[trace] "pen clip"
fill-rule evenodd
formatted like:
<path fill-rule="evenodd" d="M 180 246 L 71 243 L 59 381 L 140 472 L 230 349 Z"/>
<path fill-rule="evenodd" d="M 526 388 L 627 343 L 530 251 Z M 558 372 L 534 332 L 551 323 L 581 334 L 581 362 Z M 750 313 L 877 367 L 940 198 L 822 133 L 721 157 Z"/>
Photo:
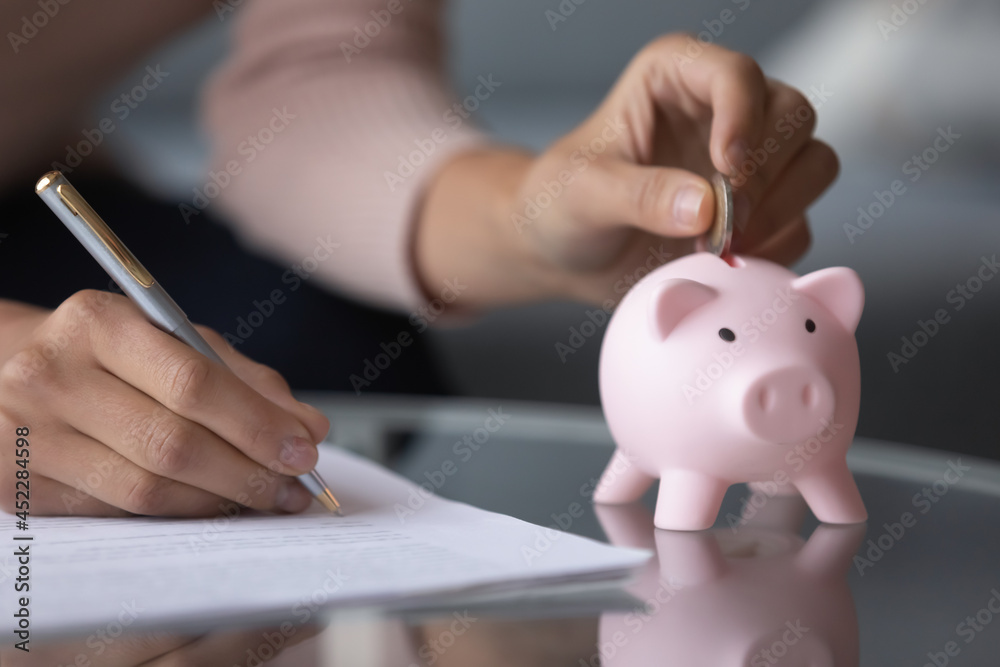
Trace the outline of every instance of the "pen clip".
<path fill-rule="evenodd" d="M 75 189 L 67 183 L 57 185 L 56 191 L 63 202 L 73 214 L 83 220 L 104 245 L 141 286 L 149 289 L 155 282 L 152 276 L 120 240 L 97 213 Z"/>

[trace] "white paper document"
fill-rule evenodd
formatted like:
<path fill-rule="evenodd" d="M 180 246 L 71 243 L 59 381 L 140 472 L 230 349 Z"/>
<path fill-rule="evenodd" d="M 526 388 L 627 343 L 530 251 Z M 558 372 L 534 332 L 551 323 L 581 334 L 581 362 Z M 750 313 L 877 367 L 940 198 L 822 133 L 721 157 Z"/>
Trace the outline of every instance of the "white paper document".
<path fill-rule="evenodd" d="M 141 518 L 111 519 L 30 517 L 28 531 L 15 531 L 13 517 L 1 514 L 3 537 L 0 564 L 0 614 L 9 621 L 21 596 L 29 597 L 32 637 L 89 630 L 126 617 L 131 627 L 165 625 L 190 626 L 207 619 L 233 617 L 308 623 L 323 607 L 374 604 L 396 606 L 431 601 L 445 594 L 497 591 L 584 578 L 614 578 L 645 562 L 650 552 L 610 546 L 426 494 L 414 484 L 369 461 L 335 448 L 323 445 L 318 469 L 342 504 L 346 517 L 332 517 L 316 504 L 308 513 L 296 516 L 250 514 L 209 519 L 177 520 Z M 14 545 L 29 545 L 30 592 L 14 593 L 19 566 Z M 13 541 L 29 535 L 30 541 Z"/>

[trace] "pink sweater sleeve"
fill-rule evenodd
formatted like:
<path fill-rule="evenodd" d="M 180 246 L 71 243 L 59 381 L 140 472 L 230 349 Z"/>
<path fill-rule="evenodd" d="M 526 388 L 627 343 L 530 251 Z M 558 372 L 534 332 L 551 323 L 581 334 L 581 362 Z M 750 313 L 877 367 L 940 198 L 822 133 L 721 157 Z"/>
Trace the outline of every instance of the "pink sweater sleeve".
<path fill-rule="evenodd" d="M 249 0 L 238 15 L 231 55 L 209 83 L 204 100 L 204 116 L 212 147 L 212 168 L 220 187 L 215 200 L 246 241 L 298 269 L 299 274 L 377 306 L 410 310 L 424 301 L 412 268 L 410 232 L 428 181 L 451 155 L 485 141 L 450 94 L 443 74 L 442 0 Z"/>

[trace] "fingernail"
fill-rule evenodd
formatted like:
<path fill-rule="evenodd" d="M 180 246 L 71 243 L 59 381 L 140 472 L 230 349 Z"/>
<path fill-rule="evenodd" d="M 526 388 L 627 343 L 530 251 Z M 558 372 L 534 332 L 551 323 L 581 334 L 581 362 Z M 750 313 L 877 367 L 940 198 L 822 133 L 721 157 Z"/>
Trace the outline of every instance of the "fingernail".
<path fill-rule="evenodd" d="M 282 444 L 281 452 L 279 456 L 281 462 L 293 468 L 303 470 L 312 470 L 318 459 L 318 453 L 317 448 L 303 438 L 297 436 L 286 439 Z"/>
<path fill-rule="evenodd" d="M 674 220 L 680 228 L 692 231 L 697 231 L 699 227 L 699 213 L 705 199 L 706 191 L 700 187 L 693 185 L 686 185 L 676 196 L 674 206 Z"/>
<path fill-rule="evenodd" d="M 312 495 L 296 480 L 289 480 L 278 487 L 276 498 L 276 504 L 277 508 L 285 512 L 294 513 L 303 511 L 312 503 Z"/>
<path fill-rule="evenodd" d="M 736 140 L 730 144 L 726 152 L 726 158 L 730 168 L 730 176 L 735 176 L 739 174 L 743 163 L 748 153 L 749 148 L 747 143 L 742 140 Z"/>

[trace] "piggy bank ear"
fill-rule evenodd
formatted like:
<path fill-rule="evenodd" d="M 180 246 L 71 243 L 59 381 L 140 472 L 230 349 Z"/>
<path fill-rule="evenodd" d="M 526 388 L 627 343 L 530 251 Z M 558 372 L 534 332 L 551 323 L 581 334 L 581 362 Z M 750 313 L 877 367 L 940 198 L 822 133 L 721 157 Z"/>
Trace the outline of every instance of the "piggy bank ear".
<path fill-rule="evenodd" d="M 651 325 L 653 333 L 657 340 L 664 340 L 677 325 L 692 312 L 715 298 L 718 294 L 716 290 L 701 283 L 685 279 L 668 279 L 654 287 L 651 303 Z"/>
<path fill-rule="evenodd" d="M 846 267 L 832 267 L 810 273 L 793 281 L 791 285 L 794 290 L 807 295 L 819 302 L 836 317 L 849 332 L 854 333 L 860 320 L 864 303 L 864 290 L 862 282 L 856 272 Z"/>

